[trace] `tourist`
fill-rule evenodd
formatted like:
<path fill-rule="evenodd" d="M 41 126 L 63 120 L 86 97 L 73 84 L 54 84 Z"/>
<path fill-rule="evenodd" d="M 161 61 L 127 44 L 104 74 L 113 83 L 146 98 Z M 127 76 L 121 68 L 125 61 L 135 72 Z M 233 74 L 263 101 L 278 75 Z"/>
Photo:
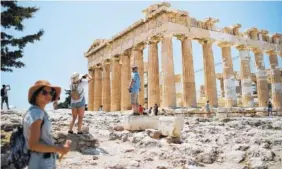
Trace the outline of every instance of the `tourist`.
<path fill-rule="evenodd" d="M 72 120 L 70 123 L 68 134 L 73 134 L 73 126 L 78 116 L 78 130 L 77 134 L 83 134 L 81 130 L 82 130 L 82 125 L 85 109 L 85 97 L 84 88 L 88 83 L 89 81 L 93 80 L 91 76 L 88 74 L 82 75 L 76 72 L 74 72 L 71 77 L 71 83 L 70 87 L 71 91 L 71 100 L 72 116 Z"/>
<path fill-rule="evenodd" d="M 154 110 L 154 115 L 157 116 L 158 114 L 158 105 L 156 104 L 155 103 L 154 108 L 153 112 Z M 164 110 L 164 109 L 163 108 L 163 110 Z"/>
<path fill-rule="evenodd" d="M 268 116 L 272 115 L 272 104 L 270 100 L 267 102 L 268 112 Z"/>
<path fill-rule="evenodd" d="M 2 85 L 1 94 L 1 109 L 3 109 L 3 104 L 5 101 L 8 110 L 9 110 L 8 95 L 8 90 L 10 90 L 10 85 Z"/>
<path fill-rule="evenodd" d="M 103 111 L 103 105 L 101 105 L 98 110 L 99 111 Z"/>
<path fill-rule="evenodd" d="M 52 86 L 48 81 L 40 80 L 35 83 L 28 91 L 28 100 L 31 105 L 27 112 L 24 116 L 23 121 L 23 130 L 27 148 L 30 150 L 30 157 L 28 165 L 28 169 L 40 169 L 38 168 L 47 169 L 52 169 L 56 168 L 56 163 L 57 153 L 64 155 L 70 151 L 70 142 L 71 141 L 67 140 L 64 146 L 55 146 L 51 131 L 51 122 L 48 114 L 45 109 L 45 106 L 51 102 L 57 101 L 61 91 L 61 87 Z"/>
<path fill-rule="evenodd" d="M 138 107 L 139 107 L 138 100 L 138 96 L 140 89 L 141 91 L 140 86 L 140 77 L 138 73 L 138 67 L 135 65 L 132 66 L 132 71 L 130 84 L 128 89 L 130 93 L 132 107 L 133 111 L 133 115 L 137 115 L 139 114 Z"/>
<path fill-rule="evenodd" d="M 148 113 L 149 114 L 153 113 L 152 112 L 152 107 L 150 107 Z"/>
<path fill-rule="evenodd" d="M 142 115 L 143 115 L 144 111 L 143 113 L 143 108 L 140 104 L 139 106 L 139 114 Z"/>

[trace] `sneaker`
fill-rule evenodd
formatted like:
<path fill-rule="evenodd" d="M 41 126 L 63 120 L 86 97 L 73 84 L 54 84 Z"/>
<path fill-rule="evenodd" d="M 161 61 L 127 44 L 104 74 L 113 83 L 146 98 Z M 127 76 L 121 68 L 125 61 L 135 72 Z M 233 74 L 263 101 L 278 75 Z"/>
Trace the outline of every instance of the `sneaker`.
<path fill-rule="evenodd" d="M 68 131 L 69 134 L 73 134 L 73 131 Z"/>
<path fill-rule="evenodd" d="M 83 134 L 83 132 L 79 131 L 81 132 L 77 132 L 77 134 Z"/>

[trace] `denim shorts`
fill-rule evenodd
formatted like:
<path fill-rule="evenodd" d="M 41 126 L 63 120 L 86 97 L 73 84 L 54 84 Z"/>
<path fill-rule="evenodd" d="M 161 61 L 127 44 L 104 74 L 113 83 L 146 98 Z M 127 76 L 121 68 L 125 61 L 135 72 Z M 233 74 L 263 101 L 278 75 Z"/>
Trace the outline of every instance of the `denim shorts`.
<path fill-rule="evenodd" d="M 71 106 L 72 108 L 76 108 L 85 107 L 85 98 L 83 97 L 81 101 L 76 103 L 72 103 Z"/>

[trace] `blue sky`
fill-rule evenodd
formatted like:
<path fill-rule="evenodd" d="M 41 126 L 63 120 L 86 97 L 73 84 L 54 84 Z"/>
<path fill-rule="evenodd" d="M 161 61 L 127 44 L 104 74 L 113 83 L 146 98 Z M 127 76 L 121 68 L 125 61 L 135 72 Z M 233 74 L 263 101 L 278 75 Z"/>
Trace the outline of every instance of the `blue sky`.
<path fill-rule="evenodd" d="M 30 86 L 40 79 L 45 79 L 65 89 L 67 89 L 70 82 L 69 77 L 75 71 L 83 73 L 87 73 L 87 61 L 83 54 L 89 47 L 95 39 L 104 38 L 109 38 L 123 30 L 136 21 L 144 17 L 141 11 L 150 5 L 157 2 L 87 2 L 57 2 L 53 1 L 45 2 L 40 2 L 28 1 L 18 3 L 24 6 L 35 6 L 40 8 L 33 18 L 24 21 L 25 31 L 20 33 L 12 31 L 8 31 L 16 36 L 21 36 L 27 34 L 32 34 L 42 28 L 45 32 L 41 41 L 27 45 L 24 51 L 24 57 L 22 60 L 27 66 L 21 69 L 14 69 L 14 73 L 5 73 L 1 72 L 1 84 L 10 84 L 12 89 L 9 93 L 9 98 L 10 104 L 20 108 L 27 108 L 29 105 L 27 99 L 27 93 Z M 189 11 L 189 15 L 198 19 L 203 19 L 209 16 L 219 18 L 220 22 L 217 23 L 217 27 L 229 26 L 238 23 L 242 24 L 241 32 L 250 27 L 256 27 L 260 29 L 266 29 L 271 33 L 277 32 L 282 33 L 282 24 L 281 20 L 282 12 L 282 2 L 170 2 L 173 8 Z M 181 62 L 181 47 L 180 41 L 173 39 L 174 46 L 173 47 L 175 71 L 178 75 L 182 69 Z M 202 49 L 199 43 L 193 41 L 194 66 L 195 70 L 203 68 Z M 215 63 L 222 61 L 220 48 L 213 44 Z M 199 85 L 203 83 L 203 72 L 196 73 L 196 80 L 197 90 L 199 89 Z M 239 71 L 239 59 L 233 62 L 235 71 Z M 269 60 L 267 55 L 264 55 L 266 66 L 269 69 Z M 232 53 L 233 57 L 238 55 L 238 51 L 233 48 Z M 222 72 L 222 66 L 216 66 L 216 72 Z M 144 59 L 147 60 L 148 50 L 144 49 Z M 282 61 L 279 56 L 279 67 L 282 67 Z M 252 62 L 252 72 L 256 71 Z M 61 98 L 64 100 L 64 93 Z M 217 90 L 220 91 L 219 85 Z"/>

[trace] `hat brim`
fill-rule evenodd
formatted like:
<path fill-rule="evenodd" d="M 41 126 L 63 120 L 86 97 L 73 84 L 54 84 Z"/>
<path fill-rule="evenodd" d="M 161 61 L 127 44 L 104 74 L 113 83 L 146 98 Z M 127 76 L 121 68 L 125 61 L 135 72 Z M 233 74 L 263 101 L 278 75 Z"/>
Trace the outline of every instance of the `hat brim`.
<path fill-rule="evenodd" d="M 83 75 L 81 74 L 79 74 L 79 75 L 71 79 L 73 83 L 76 82 L 80 81 L 82 79 Z"/>
<path fill-rule="evenodd" d="M 56 93 L 56 97 L 54 101 L 57 101 L 60 96 L 61 91 L 61 87 L 57 86 L 49 85 L 45 85 L 41 84 L 39 85 L 35 85 L 31 87 L 30 88 L 28 94 L 28 100 L 30 104 L 31 100 L 32 95 L 33 97 L 34 92 L 38 90 L 39 88 L 44 86 L 45 87 L 49 87 L 54 89 Z"/>

